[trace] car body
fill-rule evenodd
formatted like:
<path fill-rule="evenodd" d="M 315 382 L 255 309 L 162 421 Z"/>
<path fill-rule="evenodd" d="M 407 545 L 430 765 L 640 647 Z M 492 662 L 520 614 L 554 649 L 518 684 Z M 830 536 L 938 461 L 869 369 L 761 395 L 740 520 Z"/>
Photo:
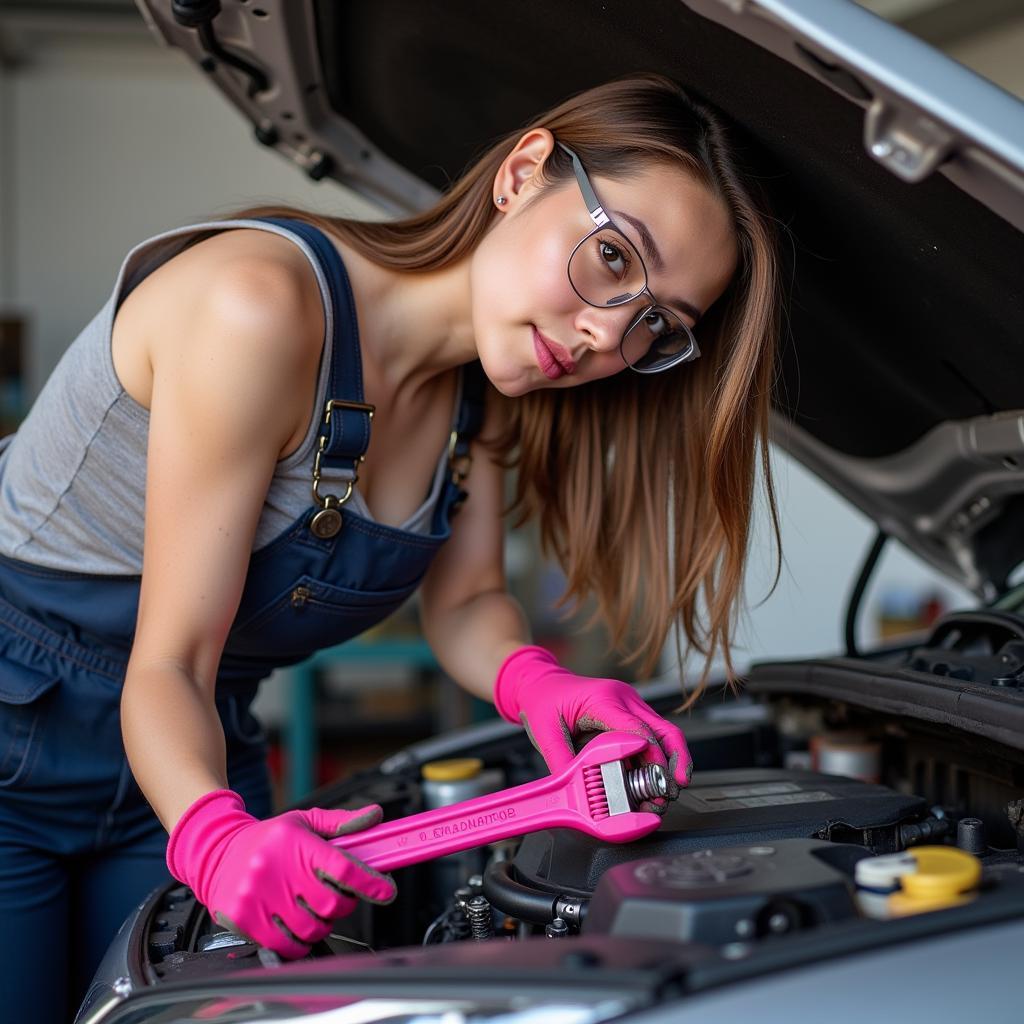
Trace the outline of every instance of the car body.
<path fill-rule="evenodd" d="M 1024 930 L 1024 594 L 1014 575 L 1024 557 L 1024 406 L 1018 390 L 1024 367 L 1024 103 L 847 0 L 705 0 L 497 5 L 287 0 L 230 3 L 204 24 L 196 4 L 138 0 L 156 35 L 184 51 L 253 124 L 256 135 L 314 178 L 333 177 L 396 213 L 422 208 L 486 141 L 570 93 L 633 70 L 666 72 L 729 115 L 759 167 L 792 243 L 788 327 L 772 424 L 775 441 L 878 524 L 879 537 L 860 584 L 889 536 L 977 595 L 979 607 L 951 612 L 913 642 L 859 652 L 853 642 L 858 586 L 850 609 L 847 650 L 832 658 L 754 664 L 739 696 L 719 686 L 683 724 L 699 772 L 652 836 L 620 847 L 557 829 L 397 872 L 401 898 L 389 908 L 362 907 L 304 962 L 288 964 L 219 930 L 183 886 L 153 893 L 121 929 L 81 1010 L 81 1021 L 260 1020 L 628 1020 L 632 1022 L 782 1020 L 810 1013 L 840 1022 L 883 1011 L 912 1020 L 1014 1019 L 1013 967 Z M 372 769 L 311 794 L 306 806 L 382 805 L 389 820 L 425 807 L 422 766 L 440 759 L 478 757 L 492 788 L 537 779 L 545 770 L 522 731 L 496 720 L 410 747 Z M 975 856 L 982 881 L 924 912 L 881 910 L 857 879 L 862 861 L 936 846 Z M 474 941 L 465 912 L 465 886 L 490 902 L 492 936 Z M 680 697 L 678 680 L 643 691 L 668 716 Z"/>

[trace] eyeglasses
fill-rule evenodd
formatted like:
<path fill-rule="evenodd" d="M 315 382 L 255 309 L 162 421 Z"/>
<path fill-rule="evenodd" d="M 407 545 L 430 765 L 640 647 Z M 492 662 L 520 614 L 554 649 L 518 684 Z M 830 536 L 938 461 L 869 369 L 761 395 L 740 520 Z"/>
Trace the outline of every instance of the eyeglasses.
<path fill-rule="evenodd" d="M 651 300 L 628 325 L 619 343 L 621 357 L 628 367 L 638 373 L 654 374 L 699 357 L 700 351 L 691 329 L 672 311 L 659 305 L 647 286 L 648 279 L 646 267 L 639 253 L 623 231 L 606 214 L 576 153 L 559 141 L 558 146 L 571 158 L 576 179 L 595 227 L 573 248 L 567 263 L 568 278 L 576 294 L 587 304 L 601 308 L 621 306 L 645 295 Z"/>

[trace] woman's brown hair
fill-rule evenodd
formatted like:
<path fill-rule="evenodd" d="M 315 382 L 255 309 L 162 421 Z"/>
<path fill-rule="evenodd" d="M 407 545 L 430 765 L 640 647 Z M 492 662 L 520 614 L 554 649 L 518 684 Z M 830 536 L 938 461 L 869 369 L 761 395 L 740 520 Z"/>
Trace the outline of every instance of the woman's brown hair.
<path fill-rule="evenodd" d="M 704 655 L 703 673 L 685 705 L 691 705 L 705 685 L 716 653 L 721 652 L 729 681 L 735 676 L 729 649 L 743 602 L 743 584 L 757 467 L 760 462 L 780 571 L 781 543 L 768 451 L 768 423 L 781 311 L 776 233 L 756 180 L 742 171 L 724 119 L 664 76 L 643 73 L 580 92 L 491 145 L 429 210 L 397 221 L 373 222 L 327 217 L 283 207 L 259 207 L 232 216 L 296 216 L 334 233 L 376 264 L 405 271 L 433 270 L 469 257 L 499 215 L 492 201 L 493 181 L 503 161 L 526 129 L 543 126 L 576 152 L 590 175 L 623 178 L 654 161 L 680 168 L 707 187 L 729 209 L 740 256 L 732 281 L 695 330 L 703 356 L 659 375 L 619 374 L 575 388 L 537 391 L 505 402 L 504 432 L 493 444 L 508 466 L 518 469 L 513 505 L 517 526 L 536 516 L 544 552 L 555 555 L 568 579 L 563 603 L 594 597 L 613 644 L 647 676 L 653 671 L 675 622 L 682 628 L 687 647 Z M 571 161 L 556 147 L 542 168 L 542 187 L 564 187 L 572 182 Z"/>

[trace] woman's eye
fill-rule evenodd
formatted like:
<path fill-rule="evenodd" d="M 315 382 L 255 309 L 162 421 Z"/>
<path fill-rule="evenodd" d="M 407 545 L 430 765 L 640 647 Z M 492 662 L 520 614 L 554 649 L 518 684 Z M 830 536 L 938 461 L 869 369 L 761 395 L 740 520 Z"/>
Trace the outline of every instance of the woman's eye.
<path fill-rule="evenodd" d="M 660 314 L 656 312 L 651 312 L 644 317 L 645 324 L 652 335 L 659 336 L 667 331 L 668 325 L 664 317 Z"/>
<path fill-rule="evenodd" d="M 599 252 L 602 262 L 618 277 L 622 277 L 628 268 L 629 262 L 623 251 L 613 244 L 602 240 L 599 244 Z"/>

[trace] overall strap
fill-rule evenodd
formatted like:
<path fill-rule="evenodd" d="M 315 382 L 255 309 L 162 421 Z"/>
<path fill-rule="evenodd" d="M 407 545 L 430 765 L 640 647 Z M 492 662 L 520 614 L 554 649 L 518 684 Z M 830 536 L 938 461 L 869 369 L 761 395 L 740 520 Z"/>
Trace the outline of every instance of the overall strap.
<path fill-rule="evenodd" d="M 452 480 L 456 485 L 461 484 L 468 474 L 471 461 L 470 449 L 471 443 L 481 430 L 485 411 L 485 392 L 486 378 L 479 360 L 463 366 L 462 398 L 457 415 L 456 424 L 449 441 L 449 464 Z"/>
<path fill-rule="evenodd" d="M 357 470 L 367 451 L 374 408 L 364 402 L 359 338 L 355 305 L 349 280 L 342 261 L 335 247 L 320 229 L 299 219 L 261 218 L 297 234 L 311 247 L 325 274 L 332 302 L 334 326 L 329 356 L 328 387 L 312 474 L 312 496 L 319 508 L 308 523 L 310 531 L 322 541 L 330 541 L 341 530 L 343 521 L 340 509 L 352 496 L 358 477 Z M 351 473 L 342 496 L 320 493 L 323 466 L 346 470 Z"/>
<path fill-rule="evenodd" d="M 320 229 L 300 220 L 268 217 L 259 219 L 292 231 L 308 243 L 319 261 L 327 279 L 334 310 L 334 324 L 326 401 L 313 474 L 313 497 L 322 509 L 312 520 L 309 528 L 323 540 L 334 536 L 341 527 L 340 507 L 350 498 L 356 482 L 358 466 L 369 445 L 373 407 L 364 402 L 358 328 L 354 300 L 346 271 L 335 247 Z M 478 360 L 463 368 L 462 398 L 449 443 L 448 458 L 451 500 L 447 503 L 449 512 L 457 511 L 467 496 L 460 486 L 469 473 L 471 443 L 482 427 L 484 417 L 486 377 Z M 321 465 L 347 469 L 353 474 L 341 498 L 318 493 Z"/>
<path fill-rule="evenodd" d="M 354 300 L 346 271 L 335 247 L 321 230 L 305 222 L 293 219 L 264 217 L 258 219 L 283 227 L 298 235 L 310 246 L 317 257 L 326 277 L 334 310 L 334 329 L 331 344 L 328 384 L 318 455 L 318 464 L 355 471 L 369 444 L 373 408 L 364 402 L 358 327 Z"/>
<path fill-rule="evenodd" d="M 486 377 L 478 360 L 464 366 L 462 372 L 462 397 L 457 416 L 455 428 L 450 436 L 448 461 L 450 477 L 444 491 L 444 497 L 435 511 L 434 528 L 440 533 L 453 516 L 457 514 L 468 497 L 468 493 L 461 485 L 468 475 L 472 461 L 471 443 L 481 430 L 484 418 Z"/>

